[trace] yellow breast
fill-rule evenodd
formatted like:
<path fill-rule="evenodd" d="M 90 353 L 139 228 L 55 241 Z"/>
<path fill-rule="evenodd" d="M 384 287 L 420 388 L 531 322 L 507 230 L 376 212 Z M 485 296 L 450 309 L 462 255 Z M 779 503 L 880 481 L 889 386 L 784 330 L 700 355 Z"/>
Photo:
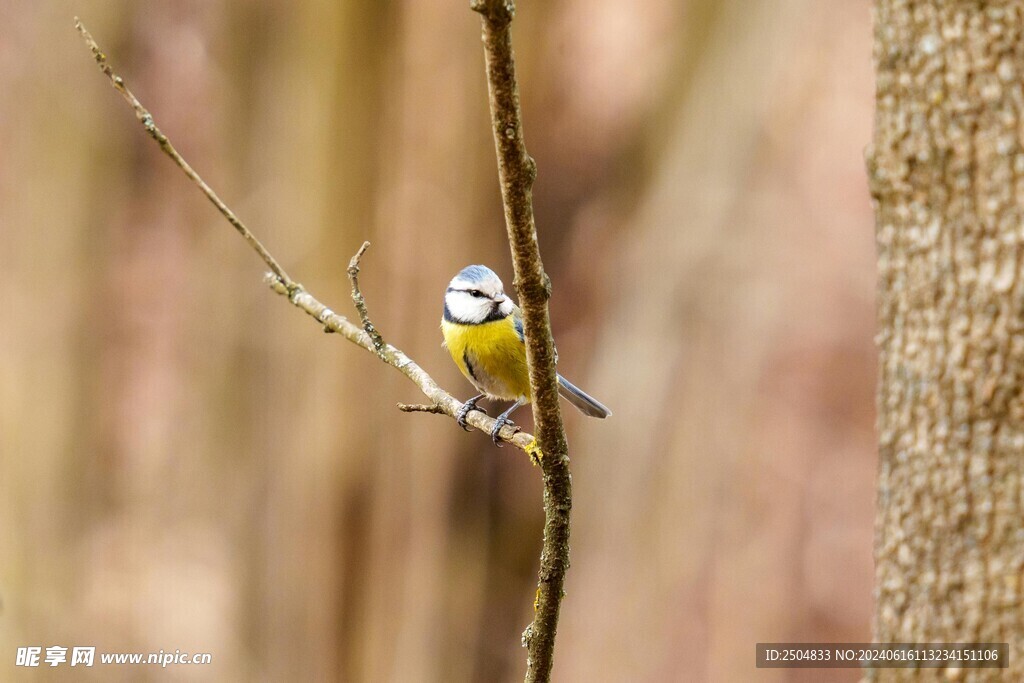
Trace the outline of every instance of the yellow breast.
<path fill-rule="evenodd" d="M 443 320 L 441 325 L 446 345 L 455 363 L 466 377 L 482 392 L 496 398 L 505 400 L 530 399 L 530 387 L 524 345 L 515 329 L 513 318 L 509 315 L 506 319 L 473 325 L 455 323 Z"/>

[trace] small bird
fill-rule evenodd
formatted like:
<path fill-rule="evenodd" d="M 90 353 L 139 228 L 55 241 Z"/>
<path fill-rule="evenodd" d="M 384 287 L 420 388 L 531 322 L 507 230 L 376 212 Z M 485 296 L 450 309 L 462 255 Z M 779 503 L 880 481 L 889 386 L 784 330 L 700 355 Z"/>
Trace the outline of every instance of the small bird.
<path fill-rule="evenodd" d="M 515 424 L 508 420 L 513 411 L 531 400 L 531 396 L 521 311 L 504 292 L 502 282 L 492 270 L 482 265 L 470 265 L 459 272 L 450 282 L 446 291 L 441 326 L 445 344 L 458 368 L 481 393 L 465 402 L 456 417 L 458 424 L 467 430 L 466 417 L 471 410 L 482 410 L 475 405 L 483 397 L 516 402 L 498 417 L 490 436 L 496 445 L 500 445 L 499 430 L 506 424 Z M 591 417 L 606 418 L 612 414 L 609 409 L 558 374 L 557 378 L 559 393 L 583 413 Z"/>

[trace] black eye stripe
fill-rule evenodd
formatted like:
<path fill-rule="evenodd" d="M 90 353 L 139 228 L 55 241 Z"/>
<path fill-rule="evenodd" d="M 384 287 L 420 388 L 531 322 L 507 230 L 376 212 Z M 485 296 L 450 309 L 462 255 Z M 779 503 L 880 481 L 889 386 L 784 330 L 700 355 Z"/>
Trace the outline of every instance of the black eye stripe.
<path fill-rule="evenodd" d="M 469 294 L 471 296 L 478 298 L 491 298 L 484 293 L 480 290 L 476 289 L 465 289 L 448 287 L 446 292 L 461 292 Z"/>

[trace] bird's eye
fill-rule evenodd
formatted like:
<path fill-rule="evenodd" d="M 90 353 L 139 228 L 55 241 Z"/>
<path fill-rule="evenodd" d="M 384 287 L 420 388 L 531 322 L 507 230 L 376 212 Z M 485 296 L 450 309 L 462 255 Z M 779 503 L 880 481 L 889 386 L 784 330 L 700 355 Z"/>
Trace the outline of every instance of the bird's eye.
<path fill-rule="evenodd" d="M 485 295 L 479 290 L 471 290 L 470 289 L 469 294 L 474 297 L 481 298 Z"/>

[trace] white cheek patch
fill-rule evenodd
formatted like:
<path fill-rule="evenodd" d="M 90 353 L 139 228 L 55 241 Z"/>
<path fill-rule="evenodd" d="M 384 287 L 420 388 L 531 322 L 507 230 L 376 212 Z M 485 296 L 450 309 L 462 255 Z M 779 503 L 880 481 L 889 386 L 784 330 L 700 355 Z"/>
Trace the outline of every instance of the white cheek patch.
<path fill-rule="evenodd" d="M 487 299 L 480 299 L 472 296 L 466 292 L 457 291 L 447 293 L 446 300 L 449 311 L 454 319 L 460 322 L 469 323 L 480 323 L 489 315 L 490 303 Z"/>

